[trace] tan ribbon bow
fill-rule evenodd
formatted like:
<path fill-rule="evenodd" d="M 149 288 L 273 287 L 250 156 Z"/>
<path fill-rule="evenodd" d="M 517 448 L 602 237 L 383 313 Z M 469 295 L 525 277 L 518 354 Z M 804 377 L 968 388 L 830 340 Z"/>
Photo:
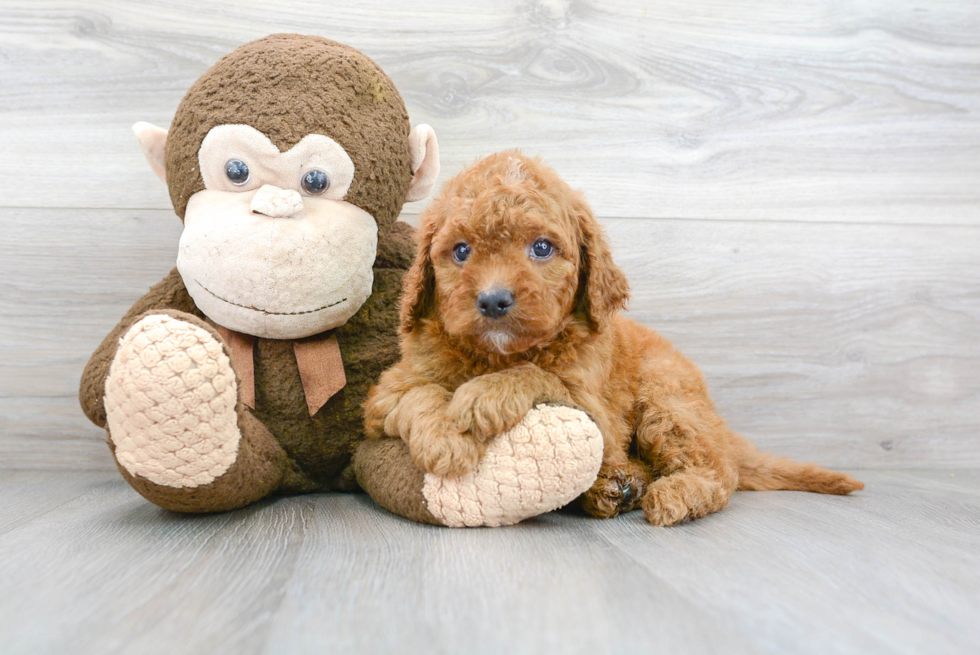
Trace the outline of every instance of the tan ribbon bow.
<path fill-rule="evenodd" d="M 299 370 L 310 416 L 314 415 L 328 400 L 346 385 L 346 376 L 338 340 L 333 333 L 327 332 L 292 342 Z M 256 338 L 218 326 L 218 330 L 228 346 L 237 372 L 241 378 L 241 398 L 243 403 L 251 408 L 255 409 L 254 366 L 254 351 Z"/>

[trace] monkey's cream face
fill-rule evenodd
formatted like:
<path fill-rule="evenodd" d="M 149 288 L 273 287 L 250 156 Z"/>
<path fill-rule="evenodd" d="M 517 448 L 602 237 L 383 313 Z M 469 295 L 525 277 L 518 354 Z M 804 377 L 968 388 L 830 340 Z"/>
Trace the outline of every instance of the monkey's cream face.
<path fill-rule="evenodd" d="M 344 149 L 327 135 L 309 134 L 287 152 L 281 152 L 263 133 L 247 125 L 220 125 L 211 130 L 202 143 L 198 159 L 206 190 L 193 194 L 187 205 L 176 264 L 185 285 L 198 307 L 216 323 L 236 331 L 265 338 L 294 339 L 312 335 L 344 324 L 370 296 L 373 283 L 373 265 L 377 249 L 377 225 L 371 214 L 343 200 L 354 177 L 354 165 Z"/>

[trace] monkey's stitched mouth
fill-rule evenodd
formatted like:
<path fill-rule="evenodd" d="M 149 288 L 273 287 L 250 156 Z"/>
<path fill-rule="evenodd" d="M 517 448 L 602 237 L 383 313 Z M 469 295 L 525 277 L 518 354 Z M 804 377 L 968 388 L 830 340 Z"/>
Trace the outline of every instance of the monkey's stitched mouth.
<path fill-rule="evenodd" d="M 219 296 L 203 285 L 200 281 L 195 279 L 195 281 L 199 286 L 217 299 L 234 306 L 262 313 L 268 315 L 280 315 L 285 316 L 309 314 L 317 312 L 337 305 L 346 301 L 346 297 L 342 299 L 315 309 L 293 312 L 275 312 L 251 306 L 240 304 L 226 299 Z"/>

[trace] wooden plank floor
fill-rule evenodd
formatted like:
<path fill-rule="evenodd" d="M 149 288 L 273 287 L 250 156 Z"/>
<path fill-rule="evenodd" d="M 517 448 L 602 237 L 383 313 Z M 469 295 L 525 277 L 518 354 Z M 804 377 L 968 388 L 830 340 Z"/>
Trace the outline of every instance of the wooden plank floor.
<path fill-rule="evenodd" d="M 418 525 L 384 512 L 362 495 L 320 495 L 274 500 L 232 513 L 201 517 L 176 516 L 146 503 L 115 474 L 103 472 L 0 471 L 0 651 L 6 655 L 56 653 L 388 653 L 595 653 L 599 652 L 726 653 L 980 653 L 980 471 L 858 471 L 869 487 L 853 497 L 841 498 L 789 492 L 738 493 L 726 511 L 671 530 L 649 527 L 638 512 L 606 522 L 553 513 L 511 528 L 454 530 Z"/>

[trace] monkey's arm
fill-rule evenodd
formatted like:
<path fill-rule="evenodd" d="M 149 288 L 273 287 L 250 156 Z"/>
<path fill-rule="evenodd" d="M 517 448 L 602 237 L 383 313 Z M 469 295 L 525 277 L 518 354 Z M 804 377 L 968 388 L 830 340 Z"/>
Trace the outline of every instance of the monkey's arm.
<path fill-rule="evenodd" d="M 106 427 L 106 415 L 104 405 L 105 382 L 120 339 L 139 316 L 149 311 L 164 309 L 174 309 L 202 316 L 187 291 L 175 267 L 163 280 L 152 287 L 149 292 L 136 302 L 95 351 L 85 368 L 81 378 L 79 397 L 83 411 L 92 422 L 101 427 Z"/>

